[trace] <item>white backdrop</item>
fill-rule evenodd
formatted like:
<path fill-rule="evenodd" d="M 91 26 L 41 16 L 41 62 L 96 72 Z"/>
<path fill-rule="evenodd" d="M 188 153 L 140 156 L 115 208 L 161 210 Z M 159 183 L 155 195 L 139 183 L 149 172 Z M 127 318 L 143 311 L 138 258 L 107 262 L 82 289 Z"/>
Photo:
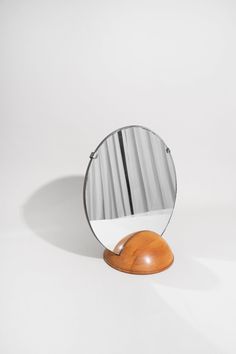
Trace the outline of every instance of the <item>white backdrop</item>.
<path fill-rule="evenodd" d="M 1 158 L 4 174 L 12 172 L 12 165 L 18 164 L 18 182 L 13 178 L 12 183 L 19 188 L 25 178 L 32 180 L 34 174 L 43 182 L 63 174 L 72 173 L 84 173 L 90 152 L 105 135 L 118 127 L 131 124 L 143 124 L 160 134 L 172 150 L 178 173 L 179 200 L 194 203 L 232 202 L 236 172 L 234 165 L 235 143 L 235 111 L 236 51 L 235 47 L 236 17 L 235 2 L 227 1 L 133 1 L 122 1 L 31 1 L 1 1 L 1 122 L 0 141 L 5 146 L 1 150 Z"/>
<path fill-rule="evenodd" d="M 1 282 L 5 290 L 0 303 L 4 310 L 0 326 L 2 339 L 0 343 L 1 353 L 65 353 L 65 349 L 71 342 L 70 353 L 105 353 L 103 333 L 108 333 L 106 339 L 111 346 L 118 339 L 105 324 L 99 328 L 101 316 L 112 322 L 111 314 L 119 301 L 122 306 L 128 302 L 123 298 L 118 299 L 120 283 L 126 287 L 128 297 L 139 292 L 133 306 L 147 301 L 146 311 L 127 309 L 125 329 L 134 341 L 137 335 L 128 329 L 141 319 L 150 315 L 148 304 L 154 305 L 151 333 L 164 339 L 162 329 L 165 318 L 177 325 L 172 328 L 178 335 L 171 343 L 183 353 L 189 351 L 194 341 L 196 352 L 217 353 L 234 353 L 236 349 L 232 329 L 224 328 L 223 323 L 235 324 L 235 314 L 226 316 L 224 311 L 220 312 L 222 326 L 215 324 L 214 315 L 224 302 L 230 304 L 230 295 L 236 290 L 231 286 L 230 270 L 235 263 L 234 250 L 236 177 L 235 159 L 236 67 L 236 2 L 227 0 L 186 1 L 122 0 L 118 1 L 2 0 L 0 4 L 0 143 L 1 241 Z M 103 137 L 115 129 L 129 124 L 138 124 L 148 127 L 160 135 L 171 149 L 177 171 L 178 191 L 176 212 L 167 233 L 169 243 L 175 244 L 176 268 L 157 277 L 135 278 L 110 270 L 100 258 L 86 257 L 88 249 L 82 255 L 74 249 L 78 230 L 73 230 L 73 241 L 68 245 L 64 235 L 75 219 L 67 219 L 60 232 L 61 239 L 57 248 L 52 245 L 57 243 L 50 228 L 55 227 L 55 219 L 60 224 L 65 216 L 61 210 L 54 209 L 59 194 L 67 202 L 67 185 L 61 180 L 84 174 L 90 154 Z M 194 287 L 191 279 L 195 278 L 198 286 L 202 289 L 201 279 L 207 284 L 211 281 L 205 278 L 201 265 L 178 267 L 178 259 L 184 258 L 193 248 L 189 242 L 192 237 L 194 248 L 194 255 L 219 261 L 207 264 L 220 278 L 221 289 L 214 290 L 215 305 L 210 294 L 185 290 Z M 204 338 L 208 336 L 211 344 L 199 341 L 199 334 L 188 334 L 189 340 L 178 341 L 181 334 L 177 329 L 179 322 L 169 308 L 172 296 L 175 300 L 173 307 L 195 324 L 200 323 L 199 328 L 205 328 L 197 314 L 189 315 L 194 308 L 203 309 L 205 303 L 209 311 L 207 319 L 211 332 L 205 329 Z M 86 313 L 77 304 L 88 301 L 85 279 L 89 279 L 90 302 L 93 293 L 98 295 L 98 306 Z M 139 338 L 135 353 L 144 353 L 146 340 L 151 341 L 146 353 L 156 353 L 156 344 L 145 331 L 143 341 Z M 32 204 L 36 212 L 47 213 L 47 242 L 35 234 L 42 236 L 44 227 L 41 216 L 32 217 Z M 157 279 L 164 279 L 158 290 L 158 295 L 164 299 L 158 302 L 149 287 Z M 122 318 L 118 318 L 115 329 L 127 345 L 131 341 L 122 330 Z M 67 310 L 60 317 L 54 300 L 59 291 L 62 295 L 59 301 Z M 50 193 L 33 200 L 29 199 L 47 183 Z M 205 229 L 201 244 L 210 240 L 206 252 L 195 242 Z M 72 323 L 72 328 L 54 323 L 57 316 Z M 92 286 L 95 273 L 109 293 L 103 293 L 97 280 Z M 112 283 L 117 292 L 111 293 L 107 290 Z M 162 323 L 155 333 L 159 313 Z M 76 187 L 69 194 L 76 200 Z M 37 309 L 39 292 L 43 303 Z M 185 296 L 186 304 L 187 312 L 181 307 Z M 77 342 L 77 331 L 84 338 Z M 71 206 L 66 210 L 76 218 L 77 213 L 72 214 Z M 94 240 L 93 251 L 100 247 Z M 86 340 L 94 338 L 94 346 Z M 187 279 L 180 291 L 182 279 Z M 165 298 L 169 301 L 165 312 Z M 41 342 L 36 351 L 34 344 Z M 45 211 L 45 198 L 49 203 Z M 78 296 L 71 300 L 72 292 Z M 163 340 L 162 353 L 166 353 Z M 57 286 L 51 286 L 57 278 Z M 89 327 L 90 320 L 95 324 Z"/>

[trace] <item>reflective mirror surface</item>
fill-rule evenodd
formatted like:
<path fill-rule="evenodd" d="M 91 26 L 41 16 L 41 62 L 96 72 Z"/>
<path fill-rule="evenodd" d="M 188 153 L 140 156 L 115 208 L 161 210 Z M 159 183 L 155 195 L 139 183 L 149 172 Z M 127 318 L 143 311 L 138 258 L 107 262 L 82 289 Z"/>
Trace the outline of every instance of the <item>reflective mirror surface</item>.
<path fill-rule="evenodd" d="M 141 230 L 150 230 L 162 235 L 170 219 L 174 207 L 176 196 L 176 174 L 171 154 L 169 149 L 160 137 L 148 129 L 140 126 L 132 126 L 122 128 L 112 133 L 103 140 L 91 155 L 84 182 L 84 204 L 87 217 L 94 234 L 107 249 L 113 251 L 121 239 L 128 235 Z"/>

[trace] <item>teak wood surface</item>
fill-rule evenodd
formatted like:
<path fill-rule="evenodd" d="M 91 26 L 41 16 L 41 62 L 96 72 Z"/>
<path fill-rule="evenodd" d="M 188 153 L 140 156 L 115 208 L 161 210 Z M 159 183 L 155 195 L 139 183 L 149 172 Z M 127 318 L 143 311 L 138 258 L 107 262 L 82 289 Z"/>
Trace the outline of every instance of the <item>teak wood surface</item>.
<path fill-rule="evenodd" d="M 173 254 L 167 242 L 158 234 L 152 231 L 144 230 L 132 234 L 125 237 L 118 243 L 113 252 L 106 249 L 104 252 L 104 261 L 112 267 L 120 271 L 133 274 L 151 274 L 161 272 L 170 266 L 174 260 Z"/>

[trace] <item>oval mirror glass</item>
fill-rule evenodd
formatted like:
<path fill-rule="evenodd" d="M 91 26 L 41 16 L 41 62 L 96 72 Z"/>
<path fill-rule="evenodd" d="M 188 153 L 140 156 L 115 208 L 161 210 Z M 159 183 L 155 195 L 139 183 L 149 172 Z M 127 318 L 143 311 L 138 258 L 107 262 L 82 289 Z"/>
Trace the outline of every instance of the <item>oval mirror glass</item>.
<path fill-rule="evenodd" d="M 114 252 L 115 247 L 119 241 L 128 235 L 143 230 L 150 230 L 162 235 L 168 224 L 174 208 L 177 190 L 175 169 L 170 150 L 161 138 L 149 129 L 139 126 L 128 126 L 115 131 L 105 138 L 91 155 L 84 182 L 84 202 L 87 219 L 94 234 L 104 247 Z"/>

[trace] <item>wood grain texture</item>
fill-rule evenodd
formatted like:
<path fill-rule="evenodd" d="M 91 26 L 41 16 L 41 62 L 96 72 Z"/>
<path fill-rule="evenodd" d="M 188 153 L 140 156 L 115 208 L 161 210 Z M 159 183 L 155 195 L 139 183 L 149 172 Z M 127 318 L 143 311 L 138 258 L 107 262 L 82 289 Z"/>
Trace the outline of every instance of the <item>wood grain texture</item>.
<path fill-rule="evenodd" d="M 173 263 L 174 257 L 170 248 L 166 241 L 159 235 L 155 232 L 144 230 L 145 231 L 140 231 L 127 236 L 120 241 L 112 252 L 106 249 L 104 252 L 104 261 L 112 267 L 120 271 L 133 274 L 151 274 L 160 272 L 166 269 Z M 115 252 L 120 254 L 113 253 Z"/>

